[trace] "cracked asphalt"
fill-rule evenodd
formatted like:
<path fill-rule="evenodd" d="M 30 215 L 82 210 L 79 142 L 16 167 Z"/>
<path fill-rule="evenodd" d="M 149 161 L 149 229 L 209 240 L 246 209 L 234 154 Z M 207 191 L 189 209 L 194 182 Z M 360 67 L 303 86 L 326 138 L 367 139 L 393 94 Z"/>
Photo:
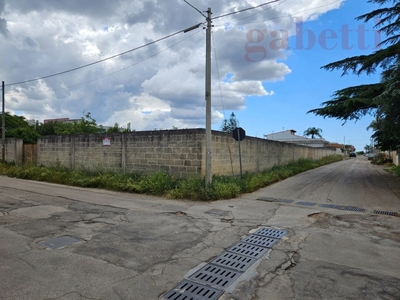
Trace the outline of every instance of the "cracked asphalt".
<path fill-rule="evenodd" d="M 290 299 L 400 299 L 400 217 L 376 214 L 371 211 L 377 209 L 400 211 L 399 182 L 386 173 L 378 166 L 371 166 L 361 158 L 356 160 L 342 162 L 313 170 L 240 198 L 213 202 L 178 201 L 143 195 L 118 193 L 100 190 L 78 188 L 0 177 L 0 299 L 158 299 L 185 278 L 260 226 L 286 230 L 287 234 L 225 291 L 219 300 Z M 48 248 L 44 242 L 62 236 L 75 237 L 79 242 L 57 249 Z M 365 212 L 356 212 L 320 207 L 321 202 L 365 206 Z M 348 175 L 353 179 L 349 181 L 354 187 L 348 200 L 341 191 L 349 192 Z M 297 204 L 298 200 L 313 201 L 317 204 L 312 207 Z M 281 203 L 273 200 L 278 198 L 295 200 L 291 203 Z M 266 197 L 272 201 L 259 201 L 260 197 Z M 358 189 L 371 186 L 370 192 Z M 317 185 L 312 178 L 320 178 Z"/>

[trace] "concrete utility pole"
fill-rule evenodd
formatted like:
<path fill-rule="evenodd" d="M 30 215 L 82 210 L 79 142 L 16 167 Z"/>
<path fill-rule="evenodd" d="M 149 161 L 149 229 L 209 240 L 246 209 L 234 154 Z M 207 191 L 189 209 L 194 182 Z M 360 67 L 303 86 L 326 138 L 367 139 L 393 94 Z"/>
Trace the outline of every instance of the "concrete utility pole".
<path fill-rule="evenodd" d="M 5 160 L 5 84 L 3 80 L 2 82 L 2 161 L 4 164 Z"/>
<path fill-rule="evenodd" d="M 211 143 L 212 145 L 211 132 L 211 30 L 212 26 L 211 15 L 211 8 L 208 8 L 207 13 L 206 43 L 206 72 L 205 89 L 206 111 L 206 166 L 205 183 L 206 189 L 212 182 L 212 150 Z"/>

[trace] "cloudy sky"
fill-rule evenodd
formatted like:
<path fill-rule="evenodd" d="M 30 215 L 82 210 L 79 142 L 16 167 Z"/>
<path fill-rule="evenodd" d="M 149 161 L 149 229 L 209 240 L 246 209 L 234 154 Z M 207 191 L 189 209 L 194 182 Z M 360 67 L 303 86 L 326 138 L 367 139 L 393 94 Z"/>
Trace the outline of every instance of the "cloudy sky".
<path fill-rule="evenodd" d="M 353 18 L 376 8 L 363 0 L 282 0 L 244 12 L 222 16 L 233 12 L 263 4 L 265 0 L 187 0 L 195 9 L 182 0 L 71 0 L 65 1 L 43 0 L 0 0 L 0 80 L 6 83 L 6 111 L 41 121 L 52 118 L 81 118 L 89 111 L 98 124 L 112 125 L 116 122 L 124 128 L 129 121 L 132 129 L 141 130 L 205 127 L 205 44 L 206 36 L 204 26 L 185 33 L 180 31 L 205 21 L 203 15 L 209 6 L 213 12 L 212 49 L 212 93 L 213 129 L 219 130 L 222 120 L 234 112 L 248 135 L 261 137 L 265 134 L 294 128 L 300 136 L 309 127 L 321 127 L 323 137 L 332 142 L 349 142 L 361 150 L 369 143 L 371 133 L 366 130 L 372 118 L 366 118 L 356 123 L 351 122 L 343 126 L 341 121 L 322 118 L 307 114 L 308 110 L 319 107 L 336 90 L 352 85 L 378 81 L 377 77 L 340 76 L 340 72 L 327 72 L 319 68 L 326 64 L 349 56 L 372 53 L 380 35 L 373 31 L 373 24 L 363 24 Z M 70 72 L 38 80 L 31 80 L 63 72 L 102 60 L 104 61 Z M 126 54 L 110 59 L 104 59 L 125 52 Z M 173 35 L 156 43 L 150 42 Z"/>

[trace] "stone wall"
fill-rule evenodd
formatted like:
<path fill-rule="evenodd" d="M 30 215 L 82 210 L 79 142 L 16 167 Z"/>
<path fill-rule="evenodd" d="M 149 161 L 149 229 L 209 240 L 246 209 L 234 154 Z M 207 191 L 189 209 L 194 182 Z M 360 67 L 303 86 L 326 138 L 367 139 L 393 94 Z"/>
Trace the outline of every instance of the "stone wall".
<path fill-rule="evenodd" d="M 45 136 L 38 139 L 38 164 L 49 166 L 58 163 L 69 168 L 77 168 L 97 170 L 110 170 L 120 172 L 150 173 L 160 171 L 180 177 L 195 174 L 205 175 L 205 129 L 184 129 L 182 130 L 167 130 L 104 134 L 97 134 L 62 136 Z M 250 137 L 246 137 L 241 143 L 242 168 L 244 172 L 257 172 L 301 158 L 319 159 L 325 156 L 335 154 L 335 151 L 323 148 L 314 148 Z M 231 135 L 224 132 L 212 131 L 212 173 L 222 175 L 239 175 L 240 171 L 238 144 Z"/>

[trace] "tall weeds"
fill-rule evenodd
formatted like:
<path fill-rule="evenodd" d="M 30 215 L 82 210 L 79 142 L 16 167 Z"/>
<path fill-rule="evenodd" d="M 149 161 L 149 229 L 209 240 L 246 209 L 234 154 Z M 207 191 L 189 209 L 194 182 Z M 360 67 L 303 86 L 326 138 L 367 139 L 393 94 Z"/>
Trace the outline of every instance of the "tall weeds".
<path fill-rule="evenodd" d="M 142 193 L 166 197 L 172 199 L 187 199 L 203 201 L 234 198 L 244 193 L 249 193 L 302 172 L 327 164 L 342 160 L 342 156 L 337 155 L 325 157 L 320 160 L 311 160 L 303 159 L 281 166 L 277 166 L 259 173 L 246 173 L 242 178 L 231 176 L 214 176 L 212 184 L 206 189 L 204 178 L 199 177 L 191 177 L 180 179 L 160 172 L 148 175 L 144 175 L 132 173 L 118 173 L 101 170 L 96 171 L 80 170 L 70 170 L 57 163 L 50 167 L 37 166 L 30 164 L 25 165 L 7 164 L 0 164 L 0 175 L 4 175 L 17 178 L 41 181 L 74 186 L 96 188 L 134 193 Z"/>

